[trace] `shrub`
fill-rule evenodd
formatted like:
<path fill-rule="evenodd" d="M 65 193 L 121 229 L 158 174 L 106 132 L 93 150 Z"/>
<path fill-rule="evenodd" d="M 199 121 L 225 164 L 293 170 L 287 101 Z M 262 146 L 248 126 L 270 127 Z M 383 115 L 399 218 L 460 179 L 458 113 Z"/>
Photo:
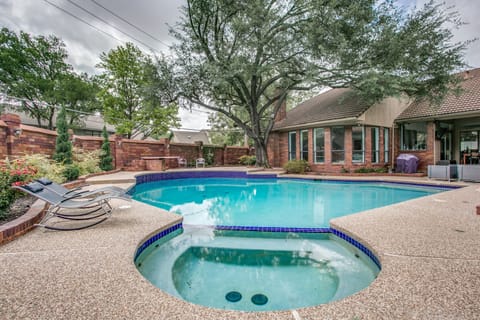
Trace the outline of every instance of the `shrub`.
<path fill-rule="evenodd" d="M 256 161 L 256 157 L 254 156 L 244 155 L 239 158 L 239 163 L 243 165 L 249 166 L 250 165 L 255 165 Z"/>
<path fill-rule="evenodd" d="M 81 149 L 74 148 L 74 157 L 73 162 L 79 167 L 80 171 L 80 176 L 87 175 L 93 173 L 101 172 L 102 170 L 99 165 L 100 161 L 100 155 L 102 151 L 101 150 L 89 151 L 85 151 Z"/>
<path fill-rule="evenodd" d="M 67 181 L 72 181 L 77 179 L 80 175 L 80 169 L 77 164 L 73 164 L 65 167 L 62 173 L 64 177 L 65 177 Z"/>
<path fill-rule="evenodd" d="M 310 170 L 309 166 L 307 161 L 303 160 L 290 160 L 284 167 L 287 173 L 291 173 L 302 174 Z"/>
<path fill-rule="evenodd" d="M 22 185 L 28 183 L 33 180 L 33 179 L 37 173 L 37 169 L 29 164 L 23 159 L 17 159 L 11 161 L 7 160 L 0 162 L 0 218 L 5 217 L 8 209 L 12 202 L 21 194 L 11 187 L 13 185 Z"/>
<path fill-rule="evenodd" d="M 70 140 L 69 141 L 68 127 L 66 119 L 66 112 L 63 106 L 58 115 L 56 124 L 57 130 L 57 135 L 55 148 L 55 152 L 53 158 L 56 162 L 67 164 L 72 164 L 72 144 Z"/>
<path fill-rule="evenodd" d="M 203 157 L 207 166 L 210 166 L 214 164 L 215 154 L 215 148 L 213 147 L 208 147 L 204 146 L 202 151 Z"/>
<path fill-rule="evenodd" d="M 113 169 L 113 159 L 111 155 L 110 143 L 108 138 L 108 134 L 106 128 L 104 125 L 102 133 L 103 141 L 101 148 L 100 159 L 100 165 L 99 163 L 100 168 L 104 171 L 109 171 Z"/>

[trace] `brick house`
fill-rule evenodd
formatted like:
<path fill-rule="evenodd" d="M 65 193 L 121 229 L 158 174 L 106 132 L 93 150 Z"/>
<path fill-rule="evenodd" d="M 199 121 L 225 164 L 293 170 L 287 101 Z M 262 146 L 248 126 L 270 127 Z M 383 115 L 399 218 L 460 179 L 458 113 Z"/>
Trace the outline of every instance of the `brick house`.
<path fill-rule="evenodd" d="M 274 166 L 283 166 L 288 160 L 301 159 L 308 161 L 313 171 L 319 172 L 336 173 L 345 170 L 351 171 L 363 167 L 394 167 L 396 158 L 399 154 L 407 153 L 416 155 L 419 159 L 418 171 L 426 172 L 427 165 L 433 164 L 440 160 L 449 160 L 459 163 L 478 162 L 477 154 L 480 143 L 480 68 L 459 74 L 462 78 L 462 93 L 458 96 L 451 94 L 439 106 L 420 100 L 411 101 L 407 98 L 388 98 L 374 105 L 363 104 L 349 89 L 333 89 L 307 100 L 288 112 L 283 108 L 276 117 L 268 147 L 270 164 Z"/>
<path fill-rule="evenodd" d="M 308 161 L 313 171 L 322 172 L 340 172 L 344 170 L 352 171 L 361 167 L 385 167 L 393 161 L 392 140 L 394 121 L 409 105 L 409 100 L 405 98 L 388 98 L 374 105 L 364 104 L 350 89 L 332 89 L 300 104 L 288 112 L 283 108 L 277 116 L 269 141 L 268 149 L 270 163 L 274 166 L 282 166 L 288 161 L 294 159 L 303 159 Z"/>
<path fill-rule="evenodd" d="M 440 105 L 434 105 L 422 100 L 413 101 L 395 120 L 398 132 L 395 142 L 397 153 L 410 153 L 416 155 L 420 160 L 420 170 L 425 171 L 424 169 L 427 165 L 436 163 L 440 160 L 447 160 L 453 163 L 462 164 L 478 164 L 478 154 L 480 142 L 480 68 L 458 74 L 461 79 L 461 87 L 462 91 L 459 95 L 451 94 L 446 97 Z"/>

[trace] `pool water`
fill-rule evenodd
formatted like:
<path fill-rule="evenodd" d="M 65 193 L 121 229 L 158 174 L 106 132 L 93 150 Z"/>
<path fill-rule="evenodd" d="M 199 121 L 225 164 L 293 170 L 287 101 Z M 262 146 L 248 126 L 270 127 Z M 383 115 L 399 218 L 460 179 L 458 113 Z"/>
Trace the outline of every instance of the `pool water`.
<path fill-rule="evenodd" d="M 379 261 L 362 245 L 337 231 L 329 229 L 329 221 L 334 218 L 441 192 L 446 189 L 384 183 L 323 181 L 264 178 L 184 178 L 141 183 L 135 186 L 132 198 L 183 215 L 183 228 L 142 246 L 135 260 L 138 269 L 151 283 L 174 296 L 196 304 L 223 309 L 250 311 L 284 310 L 312 306 L 340 299 L 366 288 L 376 277 L 380 269 Z M 336 236 L 323 230 L 331 231 L 341 236 Z M 340 238 L 345 238 L 355 245 L 350 244 Z M 230 231 L 247 229 L 251 231 Z"/>
<path fill-rule="evenodd" d="M 273 236 L 264 233 L 216 231 L 206 228 L 187 228 L 183 233 L 151 250 L 142 254 L 137 260 L 137 265 L 140 272 L 156 286 L 175 296 L 193 303 L 223 309 L 254 311 L 284 310 L 317 305 L 343 298 L 368 286 L 375 278 L 380 270 L 363 253 L 344 243 L 332 240 L 330 235 L 303 235 L 287 233 L 277 233 Z"/>
<path fill-rule="evenodd" d="M 444 191 L 444 189 L 419 187 L 379 183 L 353 182 L 315 181 L 286 179 L 233 179 L 217 178 L 199 179 L 186 179 L 166 180 L 141 184 L 135 187 L 134 199 L 141 201 L 166 210 L 180 214 L 184 217 L 184 224 L 201 225 L 245 226 L 292 227 L 329 227 L 329 221 L 334 218 L 370 209 L 384 206 Z"/>

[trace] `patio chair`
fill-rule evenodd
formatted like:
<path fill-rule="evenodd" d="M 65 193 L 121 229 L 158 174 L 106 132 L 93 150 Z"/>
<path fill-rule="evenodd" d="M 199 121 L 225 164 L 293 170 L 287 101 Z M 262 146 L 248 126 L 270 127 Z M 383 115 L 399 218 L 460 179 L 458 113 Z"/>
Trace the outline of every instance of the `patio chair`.
<path fill-rule="evenodd" d="M 125 190 L 119 187 L 113 186 L 108 186 L 96 189 L 90 190 L 82 190 L 80 187 L 72 189 L 68 189 L 62 185 L 54 182 L 47 178 L 43 177 L 44 178 L 35 179 L 35 181 L 43 185 L 43 187 L 52 191 L 64 197 L 69 198 L 77 197 L 82 198 L 87 198 L 97 196 L 101 194 L 114 194 L 119 198 L 125 198 L 125 200 L 131 199 L 131 196 L 127 194 Z"/>
<path fill-rule="evenodd" d="M 90 199 L 83 199 L 76 196 L 70 197 L 64 197 L 46 188 L 41 184 L 37 182 L 33 182 L 26 185 L 20 186 L 13 186 L 13 188 L 20 190 L 48 203 L 49 206 L 43 219 L 38 225 L 47 229 L 63 231 L 78 230 L 93 226 L 105 221 L 109 218 L 113 209 L 108 201 L 113 198 L 117 198 L 128 201 L 132 201 L 116 193 L 102 194 Z M 81 221 L 89 221 L 88 223 L 80 226 L 68 227 L 59 227 L 47 225 L 47 221 L 54 217 L 66 220 Z"/>
<path fill-rule="evenodd" d="M 185 158 L 179 158 L 178 161 L 178 166 L 181 167 L 187 167 L 187 162 Z"/>
<path fill-rule="evenodd" d="M 205 159 L 203 158 L 200 158 L 196 159 L 196 168 L 201 167 L 199 166 L 205 167 Z"/>

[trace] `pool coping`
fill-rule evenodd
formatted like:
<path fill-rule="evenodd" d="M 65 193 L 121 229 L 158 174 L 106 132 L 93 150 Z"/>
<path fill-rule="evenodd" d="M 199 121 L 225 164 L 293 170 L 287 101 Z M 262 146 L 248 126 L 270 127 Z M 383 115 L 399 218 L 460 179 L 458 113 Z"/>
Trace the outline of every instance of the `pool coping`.
<path fill-rule="evenodd" d="M 178 217 L 135 201 L 126 209 L 121 201 L 113 203 L 117 212 L 106 222 L 97 227 L 72 233 L 47 232 L 36 229 L 21 237 L 0 247 L 0 262 L 5 267 L 0 270 L 0 310 L 8 319 L 37 318 L 126 318 L 139 319 L 157 316 L 166 319 L 260 319 L 310 319 L 314 318 L 377 319 L 433 318 L 472 319 L 480 312 L 478 297 L 480 285 L 480 234 L 480 217 L 475 214 L 479 188 L 474 184 L 464 184 L 464 188 L 395 205 L 331 220 L 331 226 L 373 249 L 382 261 L 382 271 L 371 286 L 354 295 L 333 303 L 291 311 L 251 313 L 217 310 L 190 304 L 170 296 L 151 285 L 138 274 L 133 263 L 134 251 L 146 236 L 162 228 L 167 228 L 182 220 Z M 18 279 L 29 279 L 24 284 Z M 113 175 L 104 179 L 115 180 Z M 425 179 L 416 181 L 430 182 Z"/>

